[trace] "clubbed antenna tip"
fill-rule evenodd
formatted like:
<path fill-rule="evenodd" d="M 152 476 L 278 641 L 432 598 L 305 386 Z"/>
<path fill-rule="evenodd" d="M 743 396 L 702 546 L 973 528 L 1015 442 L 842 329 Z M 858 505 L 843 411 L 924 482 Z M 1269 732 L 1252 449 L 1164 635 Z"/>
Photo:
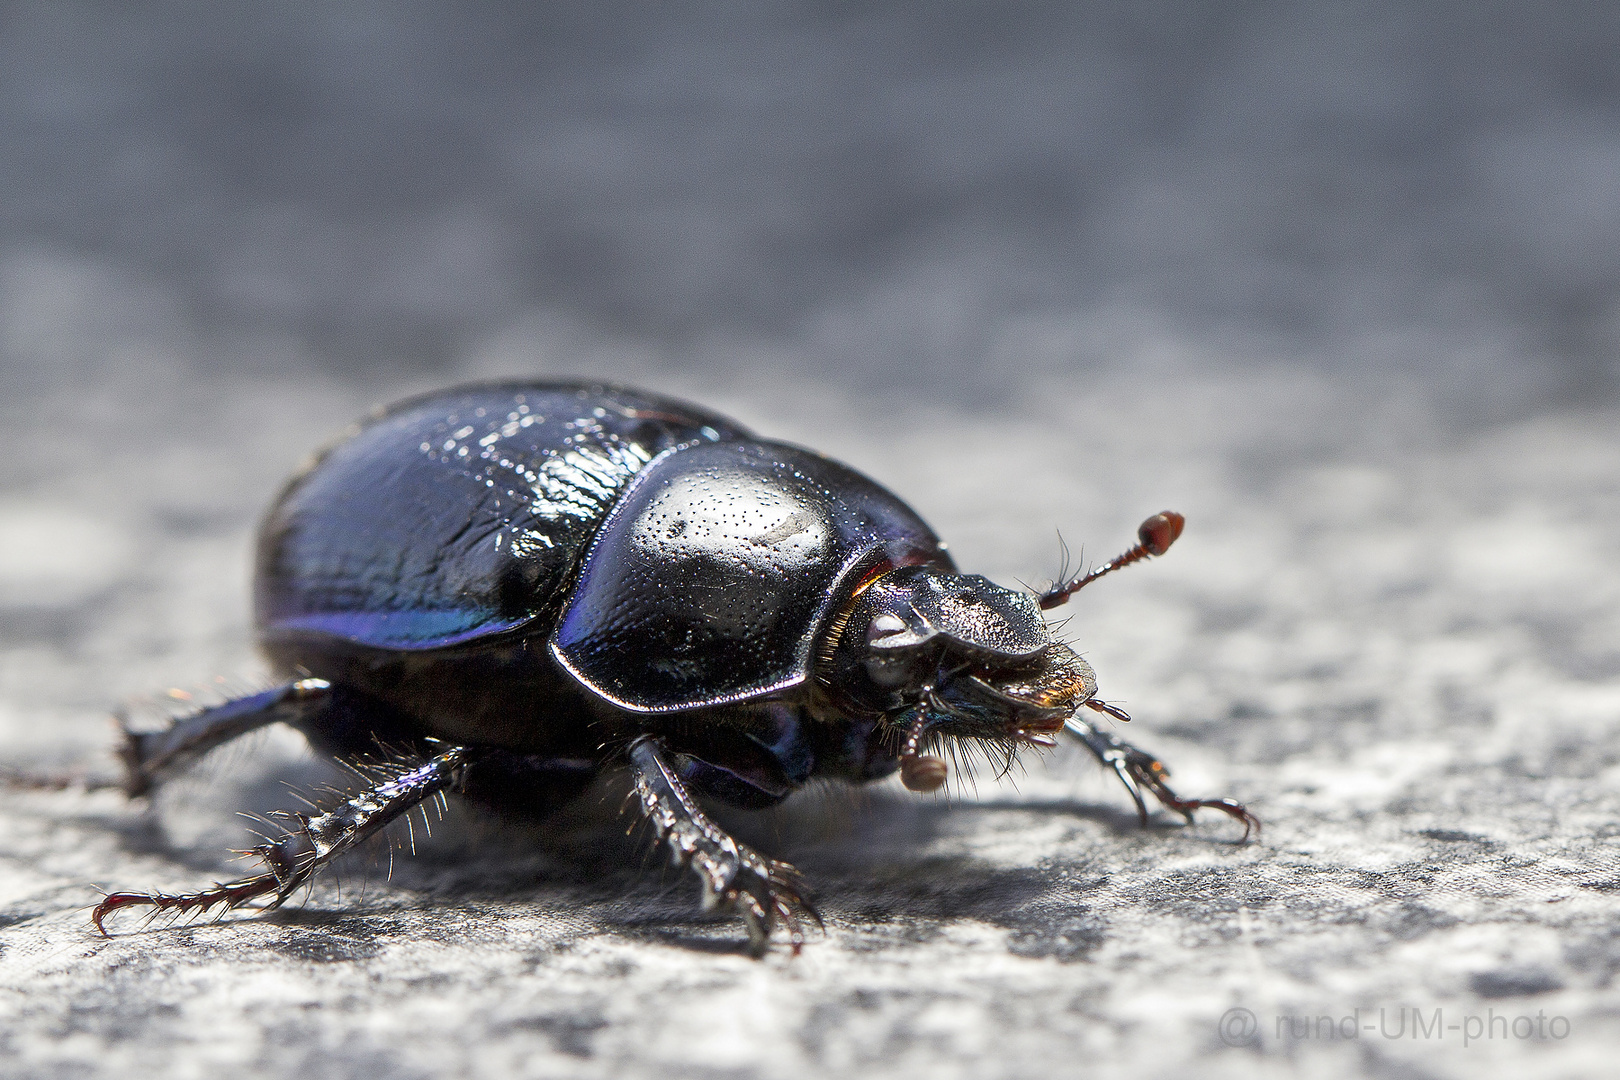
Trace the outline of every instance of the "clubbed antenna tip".
<path fill-rule="evenodd" d="M 1138 528 L 1138 544 L 1114 559 L 1068 581 L 1056 584 L 1037 599 L 1041 610 L 1048 610 L 1062 604 L 1083 587 L 1108 573 L 1146 558 L 1164 554 L 1179 536 L 1185 526 L 1185 517 L 1174 511 L 1164 511 L 1147 518 Z"/>

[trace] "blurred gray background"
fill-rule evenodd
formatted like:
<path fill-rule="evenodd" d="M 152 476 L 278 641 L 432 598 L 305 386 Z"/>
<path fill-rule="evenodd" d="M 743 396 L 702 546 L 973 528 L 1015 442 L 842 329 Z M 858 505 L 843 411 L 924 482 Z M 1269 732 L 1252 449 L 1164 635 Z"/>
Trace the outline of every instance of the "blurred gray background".
<path fill-rule="evenodd" d="M 714 339 L 770 345 L 857 393 L 904 391 L 955 402 L 1003 392 L 1032 361 L 986 370 L 997 343 L 1022 323 L 1132 317 L 1337 369 L 1366 361 L 1371 341 L 1443 335 L 1446 346 L 1372 349 L 1388 364 L 1454 377 L 1466 351 L 1510 342 L 1516 359 L 1498 377 L 1541 402 L 1613 387 L 1620 269 L 1616 15 L 1612 4 L 1058 4 L 558 5 L 8 5 L 0 48 L 0 150 L 6 365 L 26 387 L 49 386 L 64 359 L 61 323 L 99 315 L 127 337 L 204 336 L 205 368 L 289 378 L 298 365 L 359 380 L 446 372 L 491 335 L 529 318 L 554 318 L 643 340 L 684 371 L 708 370 Z M 1096 346 L 1062 358 L 1073 377 L 1110 357 Z M 108 291 L 135 310 L 107 310 Z"/>
<path fill-rule="evenodd" d="M 1263 843 L 1238 847 L 1220 824 L 1141 831 L 1097 769 L 1067 752 L 1008 786 L 932 802 L 886 788 L 841 809 L 811 798 L 753 826 L 806 868 L 830 919 L 800 959 L 746 960 L 734 925 L 691 918 L 686 882 L 550 852 L 524 831 L 462 820 L 388 882 L 315 894 L 300 914 L 94 939 L 84 924 L 92 886 L 185 888 L 234 872 L 222 852 L 245 837 L 230 811 L 291 805 L 277 779 L 329 780 L 292 737 L 261 739 L 147 809 L 107 792 L 0 792 L 0 1055 L 15 1076 L 421 1075 L 1074 1075 L 1079 1060 L 1105 1075 L 1594 1076 L 1616 1038 L 1620 788 L 1620 8 L 1480 3 L 1394 4 L 19 5 L 0 9 L 0 758 L 21 767 L 110 773 L 108 709 L 167 689 L 257 684 L 245 589 L 255 517 L 300 458 L 377 402 L 463 379 L 526 374 L 615 378 L 690 397 L 855 464 L 907 498 L 947 536 L 965 569 L 1038 584 L 1058 571 L 1057 531 L 1093 560 L 1115 553 L 1144 514 L 1174 505 L 1191 524 L 1171 557 L 1089 591 L 1067 630 L 1189 790 L 1242 796 L 1267 822 Z M 1562 1015 L 1567 1037 L 1303 1038 L 1280 1019 L 1439 1008 L 1449 1017 Z M 1230 1007 L 1259 1017 L 1253 1037 L 1220 1026 Z"/>

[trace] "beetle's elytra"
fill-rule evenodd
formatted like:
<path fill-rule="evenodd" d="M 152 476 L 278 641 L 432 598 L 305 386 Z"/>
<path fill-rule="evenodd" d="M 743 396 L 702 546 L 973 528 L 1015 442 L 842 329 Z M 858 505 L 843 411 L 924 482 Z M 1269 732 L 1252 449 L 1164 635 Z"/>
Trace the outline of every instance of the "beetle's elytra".
<path fill-rule="evenodd" d="M 253 599 L 258 640 L 283 685 L 182 718 L 163 731 L 126 735 L 127 791 L 140 796 L 221 743 L 273 722 L 291 724 L 324 751 L 351 756 L 390 747 L 396 762 L 383 782 L 257 848 L 265 872 L 194 894 L 110 893 L 93 912 L 98 929 L 112 911 L 136 904 L 186 912 L 282 901 L 333 858 L 440 791 L 494 806 L 540 811 L 578 794 L 605 769 L 628 769 L 644 814 L 677 861 L 697 871 L 707 899 L 741 914 L 757 954 L 780 920 L 798 941 L 801 917 L 816 917 L 793 868 L 737 843 L 705 815 L 694 795 L 750 808 L 773 805 L 815 777 L 857 784 L 899 773 L 906 788 L 933 791 L 947 778 L 938 749 L 966 739 L 1008 754 L 1071 735 L 1117 773 L 1146 821 L 1143 789 L 1189 820 L 1198 807 L 1217 808 L 1253 828 L 1257 820 L 1233 799 L 1180 799 L 1160 762 L 1092 722 L 1092 711 L 1128 719 L 1098 698 L 1090 666 L 1051 634 L 1041 614 L 1104 573 L 1165 550 L 1182 530 L 1179 514 L 1154 515 L 1126 554 L 1035 597 L 959 571 L 930 527 L 894 495 L 855 471 L 805 449 L 756 437 L 735 422 L 689 404 L 618 386 L 539 382 L 460 387 L 404 401 L 369 420 L 286 484 L 259 532 Z"/>

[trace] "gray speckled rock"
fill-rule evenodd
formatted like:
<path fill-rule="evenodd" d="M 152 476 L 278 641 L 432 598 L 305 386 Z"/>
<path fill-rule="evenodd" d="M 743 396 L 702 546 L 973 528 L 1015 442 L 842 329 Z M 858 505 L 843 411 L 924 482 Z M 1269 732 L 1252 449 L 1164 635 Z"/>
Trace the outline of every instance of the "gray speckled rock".
<path fill-rule="evenodd" d="M 0 794 L 0 1033 L 13 1075 L 826 1075 L 1068 1075 L 1079 1059 L 1111 1072 L 1239 1077 L 1287 1064 L 1330 1076 L 1396 1070 L 1443 1076 L 1498 1069 L 1536 1077 L 1594 1074 L 1615 1038 L 1620 734 L 1620 454 L 1613 411 L 1568 412 L 1439 435 L 1412 394 L 1375 398 L 1330 379 L 1185 370 L 1166 380 L 1107 380 L 999 412 L 882 413 L 812 390 L 723 404 L 760 428 L 825 446 L 914 498 L 969 568 L 1033 579 L 1053 557 L 1050 525 L 1112 552 L 1144 509 L 1178 505 L 1189 531 L 1168 557 L 1087 591 L 1066 630 L 1138 719 L 1133 736 L 1174 762 L 1183 789 L 1242 796 L 1267 822 L 1261 842 L 1241 847 L 1226 821 L 1139 829 L 1113 782 L 1072 752 L 966 797 L 927 799 L 893 788 L 810 796 L 738 827 L 800 863 L 821 896 L 829 927 L 799 955 L 747 960 L 739 926 L 697 918 L 686 879 L 640 866 L 636 843 L 618 838 L 613 791 L 545 831 L 455 814 L 415 855 L 360 857 L 300 905 L 272 915 L 94 934 L 85 916 L 91 886 L 192 888 L 232 872 L 223 851 L 246 837 L 233 811 L 290 805 L 278 777 L 307 788 L 335 779 L 288 735 L 222 753 L 148 812 L 107 791 Z M 35 766 L 106 761 L 105 705 L 135 688 L 216 669 L 251 676 L 243 584 L 250 523 L 280 468 L 364 402 L 334 384 L 290 394 L 174 384 L 194 422 L 175 432 L 150 405 L 117 413 L 125 447 L 9 496 L 3 729 L 9 758 Z M 1540 1015 L 1539 1038 L 1468 1026 Z M 1064 422 L 1091 402 L 1109 407 L 1085 426 Z M 41 438 L 54 420 L 12 428 Z"/>

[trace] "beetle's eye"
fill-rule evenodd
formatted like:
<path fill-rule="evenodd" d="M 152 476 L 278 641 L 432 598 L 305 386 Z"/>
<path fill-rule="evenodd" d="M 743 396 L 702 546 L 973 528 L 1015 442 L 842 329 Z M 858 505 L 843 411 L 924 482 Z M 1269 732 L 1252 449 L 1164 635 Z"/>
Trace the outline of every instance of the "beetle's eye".
<path fill-rule="evenodd" d="M 868 644 L 874 643 L 907 631 L 908 627 L 904 620 L 891 613 L 883 613 L 876 616 L 868 626 L 867 635 Z"/>

